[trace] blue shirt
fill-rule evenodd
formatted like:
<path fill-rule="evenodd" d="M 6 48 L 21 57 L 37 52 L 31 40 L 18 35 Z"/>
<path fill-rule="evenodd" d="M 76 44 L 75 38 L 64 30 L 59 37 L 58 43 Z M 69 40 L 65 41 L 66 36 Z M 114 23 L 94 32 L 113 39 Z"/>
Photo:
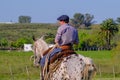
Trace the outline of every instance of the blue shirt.
<path fill-rule="evenodd" d="M 55 42 L 59 44 L 59 45 L 63 45 L 71 43 L 72 44 L 76 43 L 77 45 L 79 43 L 78 32 L 75 28 L 68 24 L 63 24 L 65 25 L 62 25 L 58 28 L 57 33 L 55 38 Z"/>

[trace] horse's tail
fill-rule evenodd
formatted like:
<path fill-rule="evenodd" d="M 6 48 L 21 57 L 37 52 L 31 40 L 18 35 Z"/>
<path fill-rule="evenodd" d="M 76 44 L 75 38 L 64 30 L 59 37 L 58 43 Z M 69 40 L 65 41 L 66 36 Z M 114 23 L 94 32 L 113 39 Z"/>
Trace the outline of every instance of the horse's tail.
<path fill-rule="evenodd" d="M 93 72 L 92 77 L 94 77 L 96 75 L 97 69 L 95 64 L 91 65 L 93 66 Z"/>
<path fill-rule="evenodd" d="M 92 80 L 92 79 L 96 74 L 97 70 L 95 64 L 86 64 L 82 73 L 83 77 L 84 80 Z M 90 68 L 91 65 L 93 69 L 91 70 L 89 70 Z"/>
<path fill-rule="evenodd" d="M 96 74 L 96 70 L 97 70 L 95 65 L 92 59 L 88 57 L 85 57 L 84 62 L 85 60 L 85 65 L 83 71 L 83 79 L 87 80 L 91 80 L 95 75 Z"/>

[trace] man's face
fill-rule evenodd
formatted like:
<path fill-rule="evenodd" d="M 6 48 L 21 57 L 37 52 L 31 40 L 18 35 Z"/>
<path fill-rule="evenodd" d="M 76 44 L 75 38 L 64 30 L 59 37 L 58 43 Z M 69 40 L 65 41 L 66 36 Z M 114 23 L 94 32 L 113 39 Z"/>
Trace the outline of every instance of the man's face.
<path fill-rule="evenodd" d="M 62 25 L 66 22 L 63 21 L 59 21 L 59 24 Z"/>

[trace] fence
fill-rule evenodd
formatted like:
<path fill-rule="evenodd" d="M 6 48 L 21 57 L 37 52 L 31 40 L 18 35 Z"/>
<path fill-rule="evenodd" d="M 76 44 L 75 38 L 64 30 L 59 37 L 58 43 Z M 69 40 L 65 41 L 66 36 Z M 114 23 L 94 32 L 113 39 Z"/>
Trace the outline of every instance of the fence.
<path fill-rule="evenodd" d="M 11 64 L 7 65 L 8 66 L 4 65 L 0 66 L 0 74 L 2 74 L 2 76 L 0 76 L 0 79 L 3 80 L 40 80 L 40 68 L 36 67 L 35 67 L 31 64 L 24 64 L 14 65 L 16 64 L 12 65 Z M 95 77 L 94 76 L 93 80 L 120 80 L 120 73 L 119 69 L 120 71 L 120 66 L 117 65 L 113 66 L 105 66 L 97 65 L 97 73 Z"/>
<path fill-rule="evenodd" d="M 118 77 L 120 77 L 120 65 L 106 66 L 105 65 L 97 65 L 97 76 L 98 78 L 103 78 L 104 77 L 104 78 L 111 78 L 114 79 L 114 80 L 117 79 Z M 119 79 L 120 79 L 120 78 Z"/>

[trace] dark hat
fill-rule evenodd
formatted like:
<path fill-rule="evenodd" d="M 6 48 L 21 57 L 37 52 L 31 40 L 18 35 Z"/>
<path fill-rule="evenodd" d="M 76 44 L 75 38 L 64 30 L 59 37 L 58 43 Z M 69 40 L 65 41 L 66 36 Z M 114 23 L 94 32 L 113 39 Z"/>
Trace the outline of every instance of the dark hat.
<path fill-rule="evenodd" d="M 57 20 L 62 21 L 69 22 L 69 17 L 66 15 L 61 15 L 61 16 L 57 18 Z"/>

